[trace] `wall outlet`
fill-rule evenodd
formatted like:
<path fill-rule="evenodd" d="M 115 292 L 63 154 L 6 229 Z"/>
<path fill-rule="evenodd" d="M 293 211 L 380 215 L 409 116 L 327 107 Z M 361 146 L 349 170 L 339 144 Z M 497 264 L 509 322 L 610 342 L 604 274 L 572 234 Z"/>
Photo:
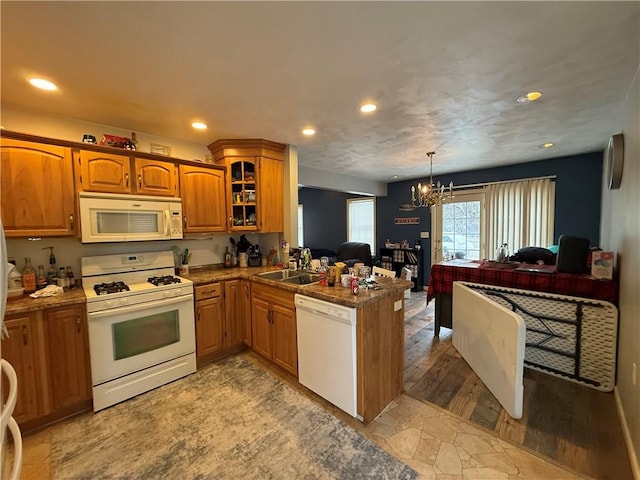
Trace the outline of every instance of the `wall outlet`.
<path fill-rule="evenodd" d="M 420 232 L 420 238 L 427 239 L 429 238 L 429 232 L 427 231 L 423 232 Z"/>
<path fill-rule="evenodd" d="M 635 386 L 636 386 L 637 382 L 637 366 L 635 362 L 633 362 L 632 365 L 632 385 Z"/>

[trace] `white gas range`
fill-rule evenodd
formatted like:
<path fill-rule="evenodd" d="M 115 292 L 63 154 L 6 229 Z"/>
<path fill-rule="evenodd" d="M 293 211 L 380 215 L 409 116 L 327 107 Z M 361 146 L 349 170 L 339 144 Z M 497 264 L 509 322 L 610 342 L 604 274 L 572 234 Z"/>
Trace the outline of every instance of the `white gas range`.
<path fill-rule="evenodd" d="M 174 276 L 174 257 L 172 251 L 86 257 L 82 258 L 82 278 L 87 304 L 94 412 L 192 373 L 196 371 L 193 283 L 186 278 Z"/>

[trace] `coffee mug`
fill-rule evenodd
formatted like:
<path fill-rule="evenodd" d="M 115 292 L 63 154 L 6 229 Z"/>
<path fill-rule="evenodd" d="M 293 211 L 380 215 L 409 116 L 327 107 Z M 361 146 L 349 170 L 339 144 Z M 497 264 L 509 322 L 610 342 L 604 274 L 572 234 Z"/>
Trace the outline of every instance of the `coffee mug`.
<path fill-rule="evenodd" d="M 349 288 L 352 275 L 350 274 L 342 274 L 341 277 L 341 283 L 342 287 L 347 288 Z"/>

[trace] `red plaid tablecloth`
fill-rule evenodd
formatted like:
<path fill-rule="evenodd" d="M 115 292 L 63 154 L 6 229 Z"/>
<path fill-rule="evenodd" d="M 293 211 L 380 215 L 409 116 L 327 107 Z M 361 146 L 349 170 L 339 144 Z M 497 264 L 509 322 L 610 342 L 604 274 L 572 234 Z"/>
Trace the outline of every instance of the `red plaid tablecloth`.
<path fill-rule="evenodd" d="M 584 298 L 589 298 L 607 301 L 617 306 L 618 302 L 618 284 L 615 280 L 605 281 L 592 278 L 589 274 L 579 274 L 559 273 L 555 271 L 555 266 L 541 266 L 548 271 L 552 269 L 553 273 L 539 273 L 518 271 L 514 269 L 492 268 L 488 262 L 470 262 L 466 264 L 435 264 L 431 268 L 428 290 L 427 302 L 431 301 L 439 293 L 452 294 L 452 282 L 461 281 L 559 294 Z M 520 264 L 520 267 L 540 267 L 536 265 Z"/>

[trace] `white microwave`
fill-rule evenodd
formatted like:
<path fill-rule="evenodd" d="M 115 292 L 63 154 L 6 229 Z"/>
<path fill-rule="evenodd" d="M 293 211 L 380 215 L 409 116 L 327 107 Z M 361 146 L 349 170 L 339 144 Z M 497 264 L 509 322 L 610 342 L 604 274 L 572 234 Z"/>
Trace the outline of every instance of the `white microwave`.
<path fill-rule="evenodd" d="M 81 230 L 81 239 L 83 243 L 138 241 L 183 239 L 182 220 L 182 206 L 180 198 L 171 198 L 83 192 L 79 194 L 79 207 Z"/>

